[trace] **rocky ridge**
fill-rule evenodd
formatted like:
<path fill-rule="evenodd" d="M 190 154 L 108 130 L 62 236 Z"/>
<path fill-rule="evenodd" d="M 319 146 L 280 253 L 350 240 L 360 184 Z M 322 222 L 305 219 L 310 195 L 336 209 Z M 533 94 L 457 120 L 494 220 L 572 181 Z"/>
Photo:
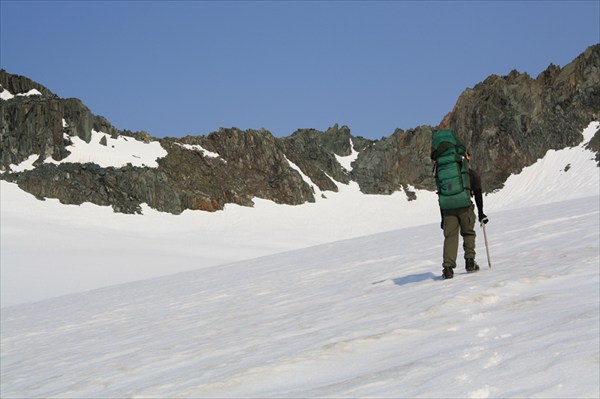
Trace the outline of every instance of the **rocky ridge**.
<path fill-rule="evenodd" d="M 460 95 L 454 108 L 437 126 L 422 126 L 405 131 L 398 129 L 390 136 L 379 140 L 354 137 L 348 127 L 335 125 L 324 132 L 312 129 L 299 129 L 289 137 L 277 138 L 266 130 L 221 129 L 206 136 L 157 139 L 145 132 L 119 131 L 107 119 L 95 115 L 78 99 L 62 99 L 43 86 L 25 77 L 0 71 L 0 178 L 17 184 L 24 190 L 40 198 L 58 198 L 62 203 L 79 204 L 86 202 L 112 206 L 116 212 L 139 213 L 143 202 L 158 210 L 177 214 L 187 209 L 211 211 L 222 209 L 227 202 L 252 207 L 252 199 L 258 197 L 293 205 L 315 201 L 316 187 L 321 191 L 337 191 L 337 185 L 356 181 L 364 194 L 388 194 L 403 190 L 410 200 L 417 198 L 412 188 L 435 190 L 430 157 L 431 133 L 437 127 L 454 129 L 473 154 L 472 165 L 482 173 L 485 191 L 492 191 L 501 187 L 508 176 L 533 163 L 550 149 L 559 149 L 579 144 L 582 139 L 581 131 L 589 122 L 600 119 L 600 44 L 587 49 L 571 63 L 562 68 L 552 65 L 535 78 L 513 70 L 508 76 L 492 76 Z M 93 163 L 56 163 L 69 156 L 75 137 L 90 144 L 93 131 L 106 133 L 112 137 L 125 137 L 147 143 L 158 141 L 167 154 L 157 160 L 158 167 L 125 165 L 103 167 Z M 353 150 L 359 154 L 347 171 L 336 158 L 351 155 Z M 33 156 L 37 158 L 30 170 L 15 170 L 16 166 Z M 600 131 L 589 145 L 598 154 Z M 14 95 L 29 92 L 33 89 L 37 91 L 35 95 Z M 107 145 L 105 136 L 100 144 Z"/>

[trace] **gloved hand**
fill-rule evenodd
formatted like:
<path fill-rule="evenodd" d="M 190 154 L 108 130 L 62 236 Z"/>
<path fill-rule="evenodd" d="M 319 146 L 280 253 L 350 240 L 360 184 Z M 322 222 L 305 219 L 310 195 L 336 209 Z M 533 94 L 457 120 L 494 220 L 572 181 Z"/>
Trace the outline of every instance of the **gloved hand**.
<path fill-rule="evenodd" d="M 487 224 L 489 220 L 487 216 L 485 214 L 481 213 L 480 212 L 478 216 L 480 224 Z"/>

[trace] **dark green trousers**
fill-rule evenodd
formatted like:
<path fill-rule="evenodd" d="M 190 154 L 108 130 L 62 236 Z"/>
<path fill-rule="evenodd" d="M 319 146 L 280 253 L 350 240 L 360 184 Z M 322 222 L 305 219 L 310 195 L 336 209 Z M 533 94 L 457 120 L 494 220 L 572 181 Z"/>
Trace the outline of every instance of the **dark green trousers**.
<path fill-rule="evenodd" d="M 444 235 L 443 258 L 443 267 L 456 267 L 456 261 L 458 252 L 459 238 L 459 232 L 463 239 L 464 259 L 470 258 L 475 259 L 475 249 L 476 233 L 474 228 L 475 224 L 475 219 L 474 206 L 469 206 L 471 207 L 443 211 L 443 227 Z"/>

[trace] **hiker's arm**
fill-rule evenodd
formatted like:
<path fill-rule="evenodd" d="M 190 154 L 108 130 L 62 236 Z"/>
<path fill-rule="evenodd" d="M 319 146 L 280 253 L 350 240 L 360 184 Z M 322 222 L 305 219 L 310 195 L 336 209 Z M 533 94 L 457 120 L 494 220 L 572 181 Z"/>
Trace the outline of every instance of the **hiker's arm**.
<path fill-rule="evenodd" d="M 475 171 L 471 170 L 469 172 L 471 182 L 471 186 L 473 194 L 478 211 L 478 218 L 481 223 L 487 223 L 489 218 L 484 214 L 483 209 L 483 200 L 481 184 L 481 180 L 478 174 Z"/>

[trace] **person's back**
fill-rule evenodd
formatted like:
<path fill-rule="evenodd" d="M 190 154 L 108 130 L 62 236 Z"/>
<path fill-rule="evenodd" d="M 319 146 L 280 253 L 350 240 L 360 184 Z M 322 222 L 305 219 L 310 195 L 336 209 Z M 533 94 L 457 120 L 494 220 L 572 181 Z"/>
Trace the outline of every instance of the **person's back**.
<path fill-rule="evenodd" d="M 443 278 L 448 279 L 453 277 L 458 252 L 459 234 L 462 235 L 466 272 L 476 272 L 480 268 L 475 261 L 475 245 L 476 233 L 474 228 L 475 222 L 474 206 L 471 197 L 475 198 L 480 222 L 487 223 L 488 219 L 483 213 L 483 202 L 481 180 L 478 174 L 469 167 L 470 156 L 467 150 L 456 138 L 453 131 L 447 130 L 433 131 L 431 157 L 435 164 L 434 168 L 437 188 L 438 198 L 442 220 L 441 226 L 444 232 L 443 267 Z"/>

